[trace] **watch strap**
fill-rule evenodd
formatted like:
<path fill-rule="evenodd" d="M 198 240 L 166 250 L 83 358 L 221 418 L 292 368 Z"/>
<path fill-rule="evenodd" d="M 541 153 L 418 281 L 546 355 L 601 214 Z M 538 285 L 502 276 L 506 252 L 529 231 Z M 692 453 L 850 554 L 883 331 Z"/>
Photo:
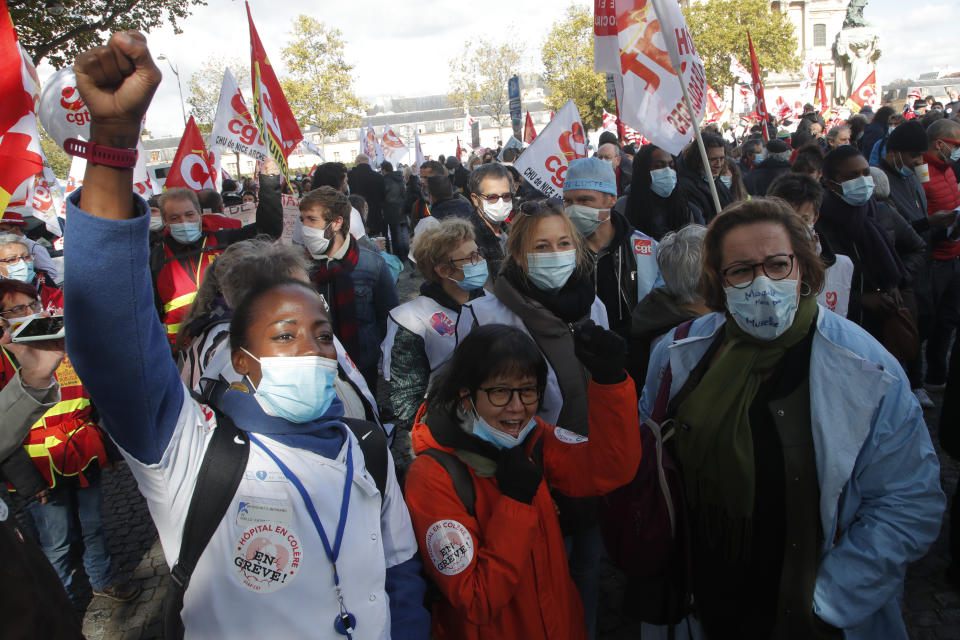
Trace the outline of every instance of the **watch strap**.
<path fill-rule="evenodd" d="M 87 142 L 74 138 L 69 138 L 64 141 L 64 150 L 69 155 L 83 158 L 92 163 L 118 168 L 134 168 L 137 161 L 137 149 L 124 149 L 105 146 L 92 141 Z"/>

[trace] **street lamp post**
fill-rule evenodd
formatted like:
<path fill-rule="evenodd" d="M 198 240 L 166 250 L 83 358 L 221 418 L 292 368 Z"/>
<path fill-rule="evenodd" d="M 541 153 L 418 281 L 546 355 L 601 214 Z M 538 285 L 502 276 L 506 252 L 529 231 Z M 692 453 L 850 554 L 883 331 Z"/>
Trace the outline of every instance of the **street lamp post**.
<path fill-rule="evenodd" d="M 169 57 L 164 54 L 160 54 L 157 58 L 159 60 L 163 60 L 167 62 L 174 74 L 177 80 L 178 87 L 180 98 L 182 115 L 185 127 L 186 127 L 187 121 L 184 104 L 181 84 L 179 74 L 177 69 L 173 64 Z"/>

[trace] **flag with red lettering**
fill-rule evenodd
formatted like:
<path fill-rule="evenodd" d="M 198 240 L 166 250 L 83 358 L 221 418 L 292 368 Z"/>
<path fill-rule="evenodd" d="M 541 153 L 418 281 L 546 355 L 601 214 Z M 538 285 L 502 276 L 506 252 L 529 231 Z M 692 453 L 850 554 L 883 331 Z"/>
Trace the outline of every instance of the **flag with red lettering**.
<path fill-rule="evenodd" d="M 177 187 L 185 187 L 197 192 L 203 189 L 215 189 L 218 175 L 213 154 L 207 150 L 199 130 L 192 115 L 191 115 L 166 178 L 164 188 Z"/>
<path fill-rule="evenodd" d="M 62 206 L 62 194 L 53 172 L 48 166 L 44 166 L 42 172 L 37 174 L 34 178 L 32 209 L 32 215 L 45 223 L 46 230 L 57 236 L 62 236 L 62 231 L 56 214 Z"/>
<path fill-rule="evenodd" d="M 225 69 L 217 109 L 214 125 L 212 130 L 211 147 L 223 147 L 234 153 L 242 153 L 262 162 L 267 156 L 267 149 L 253 116 L 248 108 L 232 73 L 229 69 Z"/>
<path fill-rule="evenodd" d="M 602 130 L 609 131 L 613 133 L 617 133 L 617 119 L 615 115 L 608 112 L 604 108 L 602 115 Z"/>
<path fill-rule="evenodd" d="M 133 187 L 134 193 L 136 193 L 145 199 L 148 199 L 157 192 L 156 186 L 153 182 L 148 173 L 146 167 L 146 154 L 141 142 L 138 142 L 137 149 L 138 153 L 137 160 L 134 170 L 133 183 Z"/>
<path fill-rule="evenodd" d="M 288 177 L 289 173 L 286 159 L 304 137 L 282 91 L 278 80 L 257 32 L 247 2 L 246 6 L 249 26 L 251 49 L 251 75 L 253 86 L 253 97 L 255 122 L 264 139 L 268 154 L 277 162 L 283 176 Z"/>
<path fill-rule="evenodd" d="M 571 99 L 558 111 L 555 118 L 548 123 L 535 140 L 514 162 L 514 166 L 524 179 L 547 196 L 551 197 L 562 191 L 566 171 L 570 161 L 587 156 L 587 138 L 576 106 Z"/>
<path fill-rule="evenodd" d="M 618 39 L 617 14 L 614 0 L 594 0 L 594 71 L 601 72 L 619 68 L 620 48 Z"/>
<path fill-rule="evenodd" d="M 395 133 L 388 124 L 381 139 L 384 157 L 394 165 L 409 153 L 409 149 L 399 136 Z"/>
<path fill-rule="evenodd" d="M 20 47 L 6 4 L 2 3 L 0 10 L 0 98 L 0 220 L 14 194 L 22 184 L 29 181 L 28 190 L 32 187 L 32 177 L 43 169 L 43 157 L 39 142 L 36 115 L 37 105 L 39 101 L 39 81 L 31 59 Z"/>
<path fill-rule="evenodd" d="M 768 117 L 768 113 L 765 102 L 759 64 L 755 52 L 749 30 L 748 32 L 748 42 L 750 54 L 752 81 L 753 90 L 756 97 L 756 112 L 761 121 L 763 137 L 765 141 L 769 141 L 770 137 Z"/>
<path fill-rule="evenodd" d="M 828 98 L 823 77 L 823 66 L 821 62 L 819 66 L 816 82 L 814 105 L 819 108 L 819 112 L 822 116 L 830 107 L 830 102 Z"/>
<path fill-rule="evenodd" d="M 876 80 L 876 74 L 874 69 L 854 92 L 850 96 L 849 101 L 856 105 L 858 110 L 868 104 L 872 104 L 877 93 Z"/>
<path fill-rule="evenodd" d="M 537 136 L 532 119 L 529 112 L 527 110 L 523 136 L 523 142 L 526 144 L 530 144 L 535 140 Z"/>
<path fill-rule="evenodd" d="M 725 110 L 726 105 L 721 97 L 717 94 L 713 88 L 707 85 L 707 99 L 704 123 L 714 123 L 719 122 Z"/>
<path fill-rule="evenodd" d="M 620 121 L 636 129 L 654 144 L 673 154 L 679 153 L 692 137 L 705 112 L 706 100 L 706 80 L 703 66 L 676 0 L 623 0 L 616 3 L 616 24 L 620 54 L 616 67 L 597 70 L 619 74 L 622 88 L 618 101 Z M 690 113 L 684 102 L 681 81 L 687 88 L 694 113 Z M 675 69 L 680 69 L 680 78 Z"/>

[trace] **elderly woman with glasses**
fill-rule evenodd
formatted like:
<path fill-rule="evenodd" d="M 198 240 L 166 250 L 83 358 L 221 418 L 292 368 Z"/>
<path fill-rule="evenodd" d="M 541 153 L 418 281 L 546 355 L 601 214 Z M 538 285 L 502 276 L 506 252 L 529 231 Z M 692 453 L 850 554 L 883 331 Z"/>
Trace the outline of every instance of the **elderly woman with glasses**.
<path fill-rule="evenodd" d="M 0 278 L 18 280 L 34 287 L 39 293 L 38 297 L 44 309 L 51 313 L 61 313 L 63 308 L 62 292 L 56 285 L 53 277 L 44 271 L 36 269 L 29 247 L 23 239 L 15 234 L 7 233 L 0 235 Z"/>
<path fill-rule="evenodd" d="M 920 408 L 900 365 L 883 347 L 859 326 L 817 305 L 816 296 L 823 283 L 824 268 L 801 218 L 779 199 L 756 199 L 731 206 L 711 223 L 704 241 L 701 287 L 707 305 L 716 312 L 693 321 L 687 340 L 675 341 L 672 333 L 653 350 L 640 406 L 641 419 L 650 416 L 668 369 L 672 377 L 667 417 L 676 421 L 675 451 L 685 489 L 691 591 L 697 606 L 696 614 L 707 637 L 907 638 L 898 603 L 907 564 L 923 555 L 937 535 L 944 506 L 937 459 Z"/>
<path fill-rule="evenodd" d="M 409 430 L 413 425 L 417 411 L 423 401 L 429 383 L 443 364 L 448 360 L 456 345 L 455 328 L 462 305 L 485 294 L 483 287 L 489 277 L 484 252 L 477 247 L 473 225 L 459 218 L 448 218 L 416 236 L 413 253 L 417 266 L 426 281 L 420 286 L 420 296 L 389 311 L 387 334 L 382 346 L 383 376 L 390 386 L 390 397 L 397 426 Z"/>
<path fill-rule="evenodd" d="M 549 367 L 536 342 L 521 328 L 487 323 L 465 336 L 434 383 L 411 436 L 418 455 L 407 474 L 406 497 L 424 564 L 442 597 L 433 603 L 433 637 L 437 639 L 584 640 L 588 637 L 581 600 L 569 572 L 564 541 L 550 488 L 575 496 L 598 496 L 628 482 L 635 474 L 641 453 L 633 383 L 623 370 L 625 351 L 621 337 L 593 324 L 576 329 L 576 361 L 567 363 L 590 370 L 589 440 L 542 418 Z"/>

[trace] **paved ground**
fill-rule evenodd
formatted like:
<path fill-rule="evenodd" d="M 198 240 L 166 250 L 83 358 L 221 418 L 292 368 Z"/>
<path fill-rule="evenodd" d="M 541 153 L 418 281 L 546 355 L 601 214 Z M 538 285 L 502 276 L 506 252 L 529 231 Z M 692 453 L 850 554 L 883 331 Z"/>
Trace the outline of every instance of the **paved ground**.
<path fill-rule="evenodd" d="M 91 598 L 82 567 L 78 569 L 78 580 L 86 594 L 82 600 L 85 611 L 83 631 L 89 640 L 149 640 L 161 638 L 160 615 L 169 577 L 164 558 L 145 504 L 126 465 L 120 464 L 117 469 L 104 474 L 104 519 L 116 574 L 140 581 L 144 591 L 134 603 L 121 604 L 102 598 Z M 944 579 L 944 570 L 949 561 L 947 538 L 948 519 L 946 517 L 940 536 L 928 555 L 910 567 L 907 576 L 903 611 L 911 637 L 916 640 L 960 638 L 960 592 L 951 588 Z M 605 640 L 639 639 L 639 631 L 618 614 L 621 598 L 620 578 L 612 568 L 606 566 L 603 580 L 601 601 L 607 603 L 607 610 L 601 617 L 600 639 Z M 953 496 L 960 474 L 960 464 L 941 453 L 943 487 L 949 497 Z M 414 296 L 420 280 L 405 273 L 400 277 L 401 300 Z M 940 411 L 932 410 L 926 414 L 936 444 L 936 421 Z"/>

